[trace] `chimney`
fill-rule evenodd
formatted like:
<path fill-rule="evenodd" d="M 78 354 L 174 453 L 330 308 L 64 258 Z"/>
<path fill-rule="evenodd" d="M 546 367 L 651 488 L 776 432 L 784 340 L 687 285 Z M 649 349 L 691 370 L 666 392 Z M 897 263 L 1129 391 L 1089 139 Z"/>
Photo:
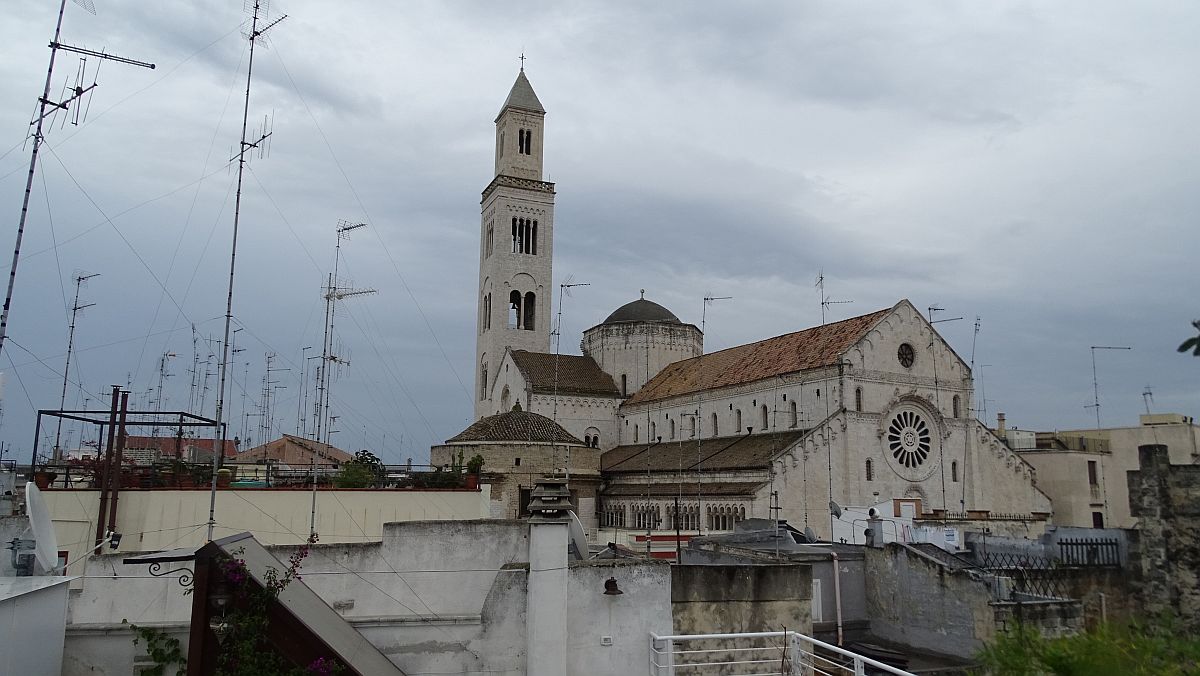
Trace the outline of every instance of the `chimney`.
<path fill-rule="evenodd" d="M 566 609 L 570 498 L 570 494 L 565 480 L 545 477 L 537 480 L 529 502 L 529 564 L 526 618 L 526 675 L 531 676 L 560 676 L 567 673 L 566 647 L 568 640 L 566 628 Z"/>
<path fill-rule="evenodd" d="M 996 435 L 1002 438 L 1006 438 L 1007 431 L 1006 424 L 1006 418 L 1005 413 L 1001 412 L 997 414 L 997 424 Z"/>

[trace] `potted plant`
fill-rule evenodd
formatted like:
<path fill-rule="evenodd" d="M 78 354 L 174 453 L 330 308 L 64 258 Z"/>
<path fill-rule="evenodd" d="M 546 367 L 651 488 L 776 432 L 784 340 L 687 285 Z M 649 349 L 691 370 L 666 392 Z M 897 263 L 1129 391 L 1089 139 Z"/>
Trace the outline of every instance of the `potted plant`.
<path fill-rule="evenodd" d="M 478 489 L 479 474 L 484 463 L 483 455 L 477 454 L 467 461 L 466 466 L 467 475 L 466 480 L 466 488 L 471 489 Z"/>
<path fill-rule="evenodd" d="M 34 471 L 33 476 L 34 482 L 38 489 L 44 490 L 48 488 L 51 484 L 57 478 L 57 474 L 48 470 L 46 466 L 42 465 Z"/>

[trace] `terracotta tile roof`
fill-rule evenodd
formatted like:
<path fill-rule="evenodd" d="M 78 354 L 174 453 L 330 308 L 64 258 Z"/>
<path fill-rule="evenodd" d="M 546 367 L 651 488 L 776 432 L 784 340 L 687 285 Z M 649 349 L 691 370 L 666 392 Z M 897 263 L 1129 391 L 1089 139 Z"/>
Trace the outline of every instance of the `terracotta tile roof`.
<path fill-rule="evenodd" d="M 631 405 L 761 380 L 779 375 L 836 364 L 841 355 L 893 308 L 887 308 L 869 314 L 752 343 L 673 363 L 662 370 L 625 403 Z"/>
<path fill-rule="evenodd" d="M 681 496 L 685 501 L 689 496 L 694 499 L 697 493 L 697 483 L 684 481 L 682 484 L 674 482 L 666 483 L 661 482 L 650 484 L 619 484 L 610 486 L 601 493 L 607 497 L 626 497 L 649 496 L 653 497 L 672 496 Z M 700 485 L 702 496 L 752 496 L 766 482 L 702 482 Z"/>
<path fill-rule="evenodd" d="M 176 449 L 176 438 L 173 434 L 158 437 L 127 435 L 125 446 L 125 450 L 153 450 L 164 454 L 173 456 Z M 211 453 L 216 441 L 210 438 L 199 438 L 183 437 L 181 447 L 181 451 L 186 454 L 190 448 L 206 453 Z M 224 446 L 224 457 L 229 458 L 237 457 L 238 453 L 236 440 L 226 438 Z"/>
<path fill-rule="evenodd" d="M 311 462 L 314 453 L 319 461 L 346 462 L 354 458 L 350 453 L 327 444 L 285 433 L 281 438 L 269 442 L 243 452 L 238 455 L 239 461 L 255 461 L 269 459 L 294 464 Z"/>
<path fill-rule="evenodd" d="M 806 434 L 804 430 L 794 431 L 704 439 L 699 445 L 693 440 L 665 442 L 651 447 L 648 451 L 646 444 L 622 445 L 605 452 L 601 457 L 601 472 L 638 472 L 655 471 L 662 472 L 693 471 L 699 463 L 701 471 L 728 469 L 766 468 L 772 457 L 790 446 Z"/>
<path fill-rule="evenodd" d="M 612 377 L 603 371 L 591 357 L 576 355 L 558 355 L 520 350 L 515 350 L 511 353 L 514 361 L 534 391 L 540 393 L 552 393 L 555 389 L 555 362 L 557 357 L 557 390 L 559 394 L 594 396 L 619 397 L 620 393 Z"/>
<path fill-rule="evenodd" d="M 547 417 L 535 413 L 523 411 L 512 411 L 485 417 L 475 422 L 462 432 L 445 443 L 482 442 L 532 442 L 559 443 L 583 446 L 584 442 L 576 438 L 559 425 Z"/>

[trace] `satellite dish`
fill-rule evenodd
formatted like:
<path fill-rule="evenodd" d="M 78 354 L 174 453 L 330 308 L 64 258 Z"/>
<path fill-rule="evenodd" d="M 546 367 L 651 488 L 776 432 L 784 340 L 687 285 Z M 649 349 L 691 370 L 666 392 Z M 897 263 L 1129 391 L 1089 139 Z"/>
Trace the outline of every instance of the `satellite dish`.
<path fill-rule="evenodd" d="M 813 531 L 811 527 L 806 526 L 804 530 L 804 536 L 805 540 L 809 543 L 815 543 L 818 541 L 814 531 Z"/>
<path fill-rule="evenodd" d="M 569 531 L 569 545 L 573 549 L 578 560 L 587 560 L 589 552 L 585 531 L 580 521 L 574 511 L 568 511 L 569 519 L 568 529 Z"/>
<path fill-rule="evenodd" d="M 37 560 L 45 572 L 53 574 L 58 574 L 58 546 L 53 525 L 43 496 L 34 483 L 28 482 L 25 489 L 26 508 L 35 542 L 34 553 Z"/>
<path fill-rule="evenodd" d="M 829 503 L 829 508 L 832 515 L 836 518 L 840 518 L 842 515 L 842 509 L 836 502 L 831 500 Z"/>

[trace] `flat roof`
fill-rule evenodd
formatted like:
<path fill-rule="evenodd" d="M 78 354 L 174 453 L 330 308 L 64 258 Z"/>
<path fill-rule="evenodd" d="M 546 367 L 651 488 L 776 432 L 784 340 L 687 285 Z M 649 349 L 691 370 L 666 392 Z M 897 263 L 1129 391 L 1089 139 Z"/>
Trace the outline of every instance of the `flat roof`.
<path fill-rule="evenodd" d="M 0 602 L 68 582 L 76 578 L 78 576 L 24 576 L 22 577 L 0 577 Z"/>

